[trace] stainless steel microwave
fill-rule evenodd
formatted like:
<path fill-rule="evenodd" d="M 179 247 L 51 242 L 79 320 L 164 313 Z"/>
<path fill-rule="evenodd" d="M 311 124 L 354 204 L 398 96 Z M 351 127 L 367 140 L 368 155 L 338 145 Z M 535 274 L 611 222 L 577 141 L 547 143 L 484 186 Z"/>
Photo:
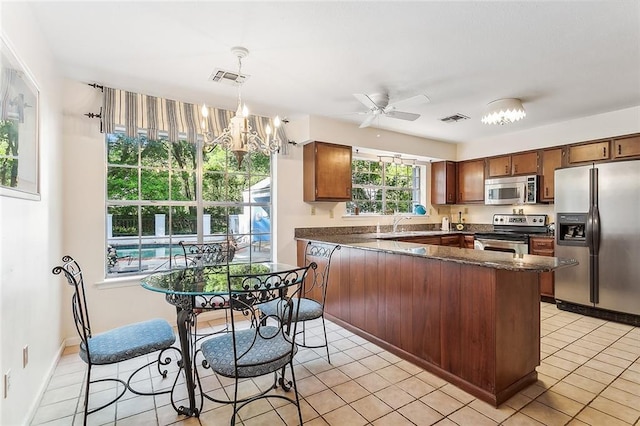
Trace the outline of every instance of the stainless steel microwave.
<path fill-rule="evenodd" d="M 537 204 L 538 176 L 533 175 L 524 176 L 497 178 L 485 180 L 485 205 L 512 205 L 533 204 Z"/>

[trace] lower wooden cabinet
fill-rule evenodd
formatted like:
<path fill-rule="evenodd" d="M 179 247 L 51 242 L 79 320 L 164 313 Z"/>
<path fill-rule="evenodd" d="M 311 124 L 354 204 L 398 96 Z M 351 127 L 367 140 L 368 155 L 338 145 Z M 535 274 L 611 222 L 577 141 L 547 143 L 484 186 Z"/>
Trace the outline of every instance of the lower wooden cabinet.
<path fill-rule="evenodd" d="M 554 257 L 554 240 L 550 238 L 530 237 L 530 254 L 536 255 Z M 554 292 L 554 272 L 545 272 L 540 274 L 540 292 L 542 297 L 553 298 L 555 297 Z"/>

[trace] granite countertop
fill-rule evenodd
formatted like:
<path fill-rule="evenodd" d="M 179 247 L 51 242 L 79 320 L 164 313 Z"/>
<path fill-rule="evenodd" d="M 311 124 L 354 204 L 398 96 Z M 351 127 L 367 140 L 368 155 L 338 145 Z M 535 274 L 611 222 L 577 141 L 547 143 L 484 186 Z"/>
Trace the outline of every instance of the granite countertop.
<path fill-rule="evenodd" d="M 396 233 L 374 233 L 303 236 L 296 236 L 297 239 L 310 240 L 335 244 L 367 250 L 382 251 L 382 252 L 408 255 L 479 266 L 516 271 L 541 272 L 548 272 L 564 267 L 572 266 L 578 264 L 577 260 L 573 259 L 551 257 L 532 255 L 519 255 L 511 253 L 458 248 L 454 247 L 423 244 L 399 241 L 391 239 L 415 236 L 433 236 L 464 234 L 466 232 L 444 231 L 411 231 Z"/>

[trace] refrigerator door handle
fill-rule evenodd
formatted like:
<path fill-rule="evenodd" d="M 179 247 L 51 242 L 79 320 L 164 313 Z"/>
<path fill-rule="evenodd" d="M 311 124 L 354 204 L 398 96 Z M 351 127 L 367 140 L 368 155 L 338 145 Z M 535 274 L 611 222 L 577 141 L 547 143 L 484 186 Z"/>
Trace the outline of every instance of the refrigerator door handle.
<path fill-rule="evenodd" d="M 598 169 L 594 167 L 588 171 L 590 180 L 589 185 L 589 193 L 590 203 L 586 226 L 585 228 L 587 244 L 589 248 L 590 290 L 590 301 L 595 304 L 599 303 L 599 257 L 598 259 L 600 240 L 600 222 L 598 206 Z"/>

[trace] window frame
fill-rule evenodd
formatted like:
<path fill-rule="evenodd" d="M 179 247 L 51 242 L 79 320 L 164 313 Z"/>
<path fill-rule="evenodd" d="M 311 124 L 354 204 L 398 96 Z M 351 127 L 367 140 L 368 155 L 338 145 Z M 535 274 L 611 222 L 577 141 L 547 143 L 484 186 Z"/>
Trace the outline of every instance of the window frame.
<path fill-rule="evenodd" d="M 423 190 L 424 176 L 426 177 L 425 166 L 420 164 L 404 164 L 392 162 L 383 162 L 378 159 L 374 159 L 362 156 L 355 156 L 352 160 L 352 193 L 354 197 L 358 189 L 381 191 L 379 202 L 377 196 L 375 202 L 381 203 L 381 210 L 372 212 L 359 209 L 358 214 L 355 211 L 356 206 L 367 201 L 353 199 L 346 204 L 346 213 L 348 216 L 367 215 L 413 214 L 413 206 L 421 203 L 421 201 L 426 195 Z M 355 183 L 355 170 L 357 161 L 363 161 L 371 163 L 376 163 L 381 165 L 381 172 L 379 176 L 380 185 Z M 412 174 L 410 178 L 412 183 L 410 190 L 403 187 L 386 185 L 387 165 L 403 166 L 412 168 Z M 389 198 L 386 196 L 388 191 L 393 191 L 395 190 L 411 191 L 411 200 L 406 211 L 400 211 L 388 208 Z M 424 188 L 427 188 L 425 183 Z"/>
<path fill-rule="evenodd" d="M 140 138 L 146 138 L 147 132 L 140 129 L 136 138 L 137 154 L 136 164 L 118 164 L 109 162 L 109 139 L 113 135 L 125 135 L 124 129 L 116 128 L 113 133 L 105 133 L 105 241 L 106 245 L 105 268 L 105 279 L 123 278 L 157 270 L 167 270 L 180 265 L 179 260 L 184 258 L 181 248 L 178 252 L 176 246 L 180 240 L 203 243 L 207 241 L 233 238 L 234 244 L 238 235 L 244 252 L 243 259 L 234 262 L 246 261 L 250 262 L 263 261 L 272 261 L 274 251 L 270 244 L 273 240 L 273 227 L 270 223 L 271 212 L 273 212 L 273 199 L 274 154 L 269 155 L 269 168 L 268 175 L 262 173 L 254 174 L 250 166 L 252 155 L 266 155 L 257 153 L 248 154 L 239 168 L 231 170 L 229 158 L 231 153 L 226 153 L 227 158 L 224 163 L 224 169 L 220 172 L 227 180 L 230 175 L 242 175 L 249 185 L 241 193 L 248 191 L 258 182 L 251 183 L 256 176 L 270 179 L 268 194 L 268 201 L 252 201 L 250 196 L 249 201 L 205 200 L 203 194 L 204 180 L 206 176 L 203 151 L 206 143 L 199 137 L 195 145 L 195 168 L 176 168 L 169 152 L 161 170 L 166 170 L 169 187 L 166 200 L 150 200 L 142 198 L 142 170 L 151 170 L 154 166 L 143 166 Z M 112 222 L 109 218 L 110 207 L 137 207 L 137 235 L 131 235 L 130 240 L 137 240 L 138 256 L 133 260 L 118 256 L 116 250 L 115 260 L 109 255 L 113 243 L 118 237 L 109 234 L 109 227 Z M 153 238 L 165 241 L 164 245 L 169 247 L 167 261 L 152 268 L 146 268 L 141 254 L 146 245 L 144 241 L 152 239 L 144 232 L 142 210 L 146 207 L 159 207 L 170 210 L 165 219 L 165 233 L 160 235 L 153 234 Z M 109 170 L 112 166 L 137 170 L 137 199 L 118 200 L 109 198 Z M 194 173 L 195 189 L 194 199 L 180 200 L 172 200 L 172 176 L 185 171 Z M 196 234 L 175 234 L 173 227 L 174 208 L 195 208 Z M 203 217 L 208 209 L 226 208 L 227 222 L 222 233 L 212 230 L 206 235 Z M 245 233 L 235 235 L 229 214 L 233 209 L 244 212 L 239 215 L 245 217 Z M 268 232 L 254 232 L 254 219 L 259 214 L 263 220 L 266 212 L 269 226 Z M 115 270 L 111 262 L 115 261 L 117 265 L 124 260 L 137 263 L 129 268 Z M 168 145 L 167 133 L 160 133 L 158 140 Z M 178 143 L 187 143 L 185 135 L 179 135 Z M 214 146 L 211 151 L 224 149 L 219 146 Z M 259 245 L 259 251 L 254 250 L 254 243 Z M 263 245 L 263 240 L 270 243 Z"/>

